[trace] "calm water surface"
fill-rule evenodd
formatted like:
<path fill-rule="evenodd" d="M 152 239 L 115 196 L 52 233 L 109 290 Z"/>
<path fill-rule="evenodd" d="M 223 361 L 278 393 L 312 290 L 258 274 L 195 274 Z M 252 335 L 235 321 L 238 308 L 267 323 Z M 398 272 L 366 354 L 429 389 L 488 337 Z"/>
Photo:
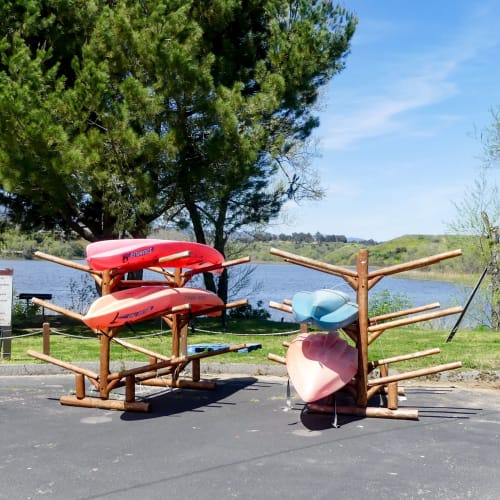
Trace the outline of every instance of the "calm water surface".
<path fill-rule="evenodd" d="M 347 283 L 341 278 L 291 264 L 244 264 L 231 269 L 233 289 L 230 300 L 246 298 L 254 305 L 259 301 L 271 314 L 273 319 L 292 319 L 289 315 L 268 307 L 270 301 L 282 302 L 286 298 L 290 299 L 297 291 L 312 291 L 324 288 L 341 290 L 350 294 L 354 300 L 355 294 Z M 53 295 L 53 302 L 67 308 L 71 303 L 71 295 L 80 292 L 82 283 L 93 283 L 92 279 L 84 272 L 43 260 L 0 260 L 0 268 L 13 268 L 14 294 L 30 292 L 49 293 Z M 460 285 L 437 281 L 407 279 L 386 277 L 371 289 L 370 295 L 379 293 L 386 289 L 393 294 L 402 294 L 410 300 L 413 306 L 422 305 L 438 301 L 443 308 L 464 304 L 470 290 Z M 252 269 L 248 282 L 242 281 L 242 274 L 248 268 Z M 153 273 L 147 273 L 145 277 L 158 277 Z M 451 320 L 457 317 L 452 315 Z"/>

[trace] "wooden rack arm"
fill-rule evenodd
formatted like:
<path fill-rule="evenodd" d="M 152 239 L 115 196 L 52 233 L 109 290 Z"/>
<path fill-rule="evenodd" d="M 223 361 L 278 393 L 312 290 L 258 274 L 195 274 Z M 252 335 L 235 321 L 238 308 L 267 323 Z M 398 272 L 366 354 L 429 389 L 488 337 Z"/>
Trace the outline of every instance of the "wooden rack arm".
<path fill-rule="evenodd" d="M 447 252 L 446 252 L 432 256 L 396 265 L 378 269 L 373 271 L 368 274 L 368 278 L 370 279 L 380 275 L 385 276 L 431 265 L 446 259 L 456 257 L 462 255 L 462 251 L 459 249 Z"/>
<path fill-rule="evenodd" d="M 191 305 L 188 303 L 184 304 L 183 304 L 176 306 L 175 306 L 170 309 L 170 313 L 172 314 L 190 310 L 191 309 Z"/>
<path fill-rule="evenodd" d="M 241 299 L 243 300 L 234 301 L 226 304 L 225 307 L 227 309 L 244 306 L 248 305 L 248 300 L 246 299 Z"/>
<path fill-rule="evenodd" d="M 159 267 L 147 267 L 146 269 L 156 273 L 162 274 L 165 278 L 174 280 L 173 279 L 174 277 L 174 273 L 171 272 L 166 270 L 166 269 Z"/>
<path fill-rule="evenodd" d="M 415 352 L 410 354 L 403 355 L 372 361 L 367 364 L 370 370 L 371 370 L 381 365 L 387 364 L 409 360 L 436 354 L 440 353 L 440 348 L 433 348 L 427 350 Z"/>
<path fill-rule="evenodd" d="M 332 274 L 343 276 L 349 276 L 357 279 L 357 273 L 351 270 L 312 259 L 304 257 L 288 252 L 279 250 L 275 248 L 271 248 L 270 253 L 274 255 L 279 256 L 296 264 L 307 266 L 313 266 L 318 270 Z"/>
<path fill-rule="evenodd" d="M 131 288 L 141 286 L 174 286 L 175 284 L 167 279 L 165 280 L 122 280 L 120 284 L 120 288 Z"/>
<path fill-rule="evenodd" d="M 191 279 L 195 275 L 201 273 L 205 273 L 215 271 L 219 271 L 222 269 L 244 263 L 250 262 L 250 257 L 249 256 L 236 259 L 222 262 L 221 264 L 217 264 L 196 269 L 184 272 L 182 276 L 185 283 Z"/>
<path fill-rule="evenodd" d="M 462 364 L 461 362 L 455 362 L 446 364 L 438 365 L 432 367 L 406 372 L 380 378 L 368 380 L 368 387 L 379 385 L 385 385 L 389 383 L 415 378 L 449 370 L 461 368 Z"/>
<path fill-rule="evenodd" d="M 283 365 L 286 365 L 286 358 L 282 356 L 277 355 L 270 353 L 268 353 L 267 358 L 272 361 L 279 363 Z"/>
<path fill-rule="evenodd" d="M 191 256 L 191 252 L 187 250 L 185 251 L 179 252 L 177 253 L 162 257 L 157 261 L 160 263 L 166 263 L 179 259 L 189 257 Z"/>
<path fill-rule="evenodd" d="M 292 307 L 286 304 L 282 304 L 277 302 L 271 301 L 269 303 L 269 307 L 285 312 L 289 313 L 293 313 L 293 311 Z"/>
<path fill-rule="evenodd" d="M 437 302 L 426 305 L 420 306 L 400 311 L 385 314 L 369 318 L 370 324 L 374 324 L 380 321 L 384 321 L 386 320 L 417 313 L 432 309 L 439 308 L 441 304 Z"/>
<path fill-rule="evenodd" d="M 411 324 L 419 322 L 425 321 L 449 315 L 460 313 L 462 311 L 462 307 L 457 306 L 433 313 L 424 314 L 416 316 L 401 319 L 379 324 L 368 326 L 368 332 L 375 332 L 388 329 Z"/>
<path fill-rule="evenodd" d="M 140 374 L 166 367 L 172 365 L 186 363 L 186 357 L 172 357 L 172 358 L 157 363 L 153 363 L 139 367 L 114 373 L 109 374 L 107 377 L 108 381 L 119 380 L 128 376 Z"/>
<path fill-rule="evenodd" d="M 206 351 L 190 355 L 188 355 L 186 359 L 189 361 L 213 356 L 230 352 L 238 351 L 238 350 L 246 348 L 246 344 L 242 343 L 243 344 L 237 344 L 222 348 L 210 351 Z"/>
<path fill-rule="evenodd" d="M 81 321 L 83 321 L 83 315 L 54 304 L 35 297 L 30 300 L 35 304 L 65 315 L 74 319 Z"/>
<path fill-rule="evenodd" d="M 98 374 L 92 371 L 58 359 L 45 354 L 43 354 L 33 350 L 28 350 L 27 353 L 30 356 L 41 360 L 61 367 L 70 371 L 84 375 L 91 379 L 98 380 L 99 377 Z"/>
<path fill-rule="evenodd" d="M 94 273 L 99 275 L 102 274 L 100 271 L 96 271 L 89 267 L 69 260 L 54 256 L 40 251 L 33 252 L 36 257 L 62 265 L 83 271 L 90 273 Z"/>
<path fill-rule="evenodd" d="M 358 323 L 354 323 L 342 328 L 342 329 L 348 337 L 356 343 L 358 341 L 360 333 L 359 330 L 359 325 Z"/>
<path fill-rule="evenodd" d="M 247 257 L 244 257 L 228 261 L 224 261 L 222 264 L 222 268 L 230 267 L 232 266 L 250 262 L 251 260 L 250 256 L 245 256 Z"/>
<path fill-rule="evenodd" d="M 173 358 L 163 355 L 147 349 L 125 341 L 117 338 L 118 337 L 113 337 L 111 341 L 127 349 L 133 350 L 140 353 L 165 361 L 169 361 Z"/>

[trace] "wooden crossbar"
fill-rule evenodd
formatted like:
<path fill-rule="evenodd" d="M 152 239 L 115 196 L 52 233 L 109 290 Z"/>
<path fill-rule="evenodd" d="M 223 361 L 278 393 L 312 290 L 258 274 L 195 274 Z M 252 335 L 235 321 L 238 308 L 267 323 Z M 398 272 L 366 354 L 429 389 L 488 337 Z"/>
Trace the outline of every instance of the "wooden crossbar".
<path fill-rule="evenodd" d="M 286 304 L 278 303 L 279 302 L 270 301 L 268 306 L 281 311 L 283 312 L 292 313 L 293 313 L 293 310 L 291 306 Z"/>
<path fill-rule="evenodd" d="M 431 355 L 438 354 L 441 352 L 439 348 L 433 348 L 427 350 L 414 352 L 409 354 L 401 355 L 383 359 L 372 361 L 368 363 L 369 370 L 371 370 L 381 365 L 389 364 L 409 360 L 414 359 Z"/>
<path fill-rule="evenodd" d="M 378 269 L 368 273 L 368 278 L 371 279 L 380 276 L 386 276 L 423 267 L 428 266 L 449 258 L 453 258 L 462 255 L 462 251 L 459 249 L 450 251 L 424 258 L 415 260 L 409 262 L 387 267 Z"/>
<path fill-rule="evenodd" d="M 340 276 L 342 277 L 347 276 L 355 278 L 358 276 L 356 272 L 351 270 L 312 259 L 274 248 L 270 248 L 270 253 L 274 255 L 279 256 L 294 263 L 305 266 L 311 266 L 316 269 L 328 273 Z"/>
<path fill-rule="evenodd" d="M 392 319 L 428 310 L 429 310 L 441 307 L 439 302 L 429 304 L 415 307 L 401 311 L 397 311 L 385 314 L 372 317 L 369 318 L 370 325 L 378 322 Z"/>
<path fill-rule="evenodd" d="M 419 315 L 383 323 L 372 325 L 369 326 L 367 330 L 370 333 L 415 323 L 429 320 L 445 316 L 459 313 L 462 311 L 462 307 L 458 306 L 438 311 L 438 312 Z"/>
<path fill-rule="evenodd" d="M 65 315 L 74 319 L 81 321 L 83 321 L 83 315 L 78 313 L 62 307 L 35 297 L 30 300 L 35 304 L 46 308 Z"/>
<path fill-rule="evenodd" d="M 425 376 L 432 374 L 459 368 L 462 366 L 462 362 L 454 362 L 452 363 L 443 364 L 430 367 L 406 372 L 368 380 L 368 387 L 372 387 L 378 385 L 385 385 L 394 382 Z"/>
<path fill-rule="evenodd" d="M 34 254 L 38 258 L 52 262 L 79 270 L 89 273 L 94 274 L 101 276 L 103 272 L 92 269 L 88 266 L 69 260 L 54 256 L 37 250 Z"/>
<path fill-rule="evenodd" d="M 71 363 L 66 362 L 45 354 L 32 350 L 27 350 L 27 354 L 30 356 L 52 364 L 56 365 L 73 372 L 81 374 L 91 379 L 98 380 L 99 377 L 97 373 L 87 369 L 78 366 Z"/>

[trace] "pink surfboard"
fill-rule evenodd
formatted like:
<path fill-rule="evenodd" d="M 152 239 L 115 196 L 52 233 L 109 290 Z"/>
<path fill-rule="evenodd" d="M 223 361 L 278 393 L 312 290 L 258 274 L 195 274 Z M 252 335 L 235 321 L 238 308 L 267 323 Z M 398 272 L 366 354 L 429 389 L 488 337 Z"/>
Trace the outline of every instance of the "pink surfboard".
<path fill-rule="evenodd" d="M 291 381 L 301 399 L 306 402 L 313 402 L 332 394 L 340 389 L 350 382 L 356 373 L 358 364 L 357 349 L 351 346 L 344 340 L 340 338 L 338 332 L 334 331 L 327 334 L 309 334 L 305 333 L 298 336 L 293 340 L 287 351 L 286 358 L 287 370 Z"/>
<path fill-rule="evenodd" d="M 187 268 L 201 272 L 202 269 L 220 266 L 224 261 L 223 255 L 212 247 L 198 243 L 172 240 L 148 239 L 121 239 L 117 240 L 106 240 L 88 244 L 86 250 L 87 264 L 93 269 L 98 270 L 117 269 L 124 272 L 128 272 L 154 266 L 169 268 Z M 188 251 L 190 256 L 177 258 L 164 263 L 159 262 L 161 258 Z M 216 272 L 223 269 L 220 267 Z"/>
<path fill-rule="evenodd" d="M 210 312 L 210 309 L 224 306 L 223 301 L 215 294 L 203 289 L 186 287 L 182 288 L 172 288 L 160 286 L 143 286 L 118 291 L 101 297 L 93 302 L 83 319 L 84 323 L 91 328 L 96 329 L 121 326 L 171 313 L 173 307 L 189 304 L 191 312 L 200 314 L 204 311 L 208 311 L 207 315 L 216 316 L 221 315 L 221 310 Z"/>

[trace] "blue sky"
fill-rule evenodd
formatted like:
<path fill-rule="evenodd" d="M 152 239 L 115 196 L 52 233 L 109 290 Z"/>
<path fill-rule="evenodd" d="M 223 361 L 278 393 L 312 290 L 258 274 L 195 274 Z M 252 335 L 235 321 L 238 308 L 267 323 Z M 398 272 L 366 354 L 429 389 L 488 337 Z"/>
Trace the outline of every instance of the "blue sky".
<path fill-rule="evenodd" d="M 492 124 L 491 109 L 500 106 L 500 0 L 441 0 L 399 1 L 345 0 L 345 6 L 357 14 L 359 21 L 344 71 L 333 79 L 323 97 L 320 114 L 321 126 L 315 131 L 320 157 L 313 160 L 327 195 L 322 201 L 287 205 L 286 223 L 269 227 L 271 232 L 320 232 L 385 241 L 405 234 L 446 234 L 449 223 L 458 216 L 454 202 L 460 202 L 478 177 L 481 164 L 482 146 L 478 134 Z M 490 172 L 492 182 L 500 183 L 500 169 Z"/>

